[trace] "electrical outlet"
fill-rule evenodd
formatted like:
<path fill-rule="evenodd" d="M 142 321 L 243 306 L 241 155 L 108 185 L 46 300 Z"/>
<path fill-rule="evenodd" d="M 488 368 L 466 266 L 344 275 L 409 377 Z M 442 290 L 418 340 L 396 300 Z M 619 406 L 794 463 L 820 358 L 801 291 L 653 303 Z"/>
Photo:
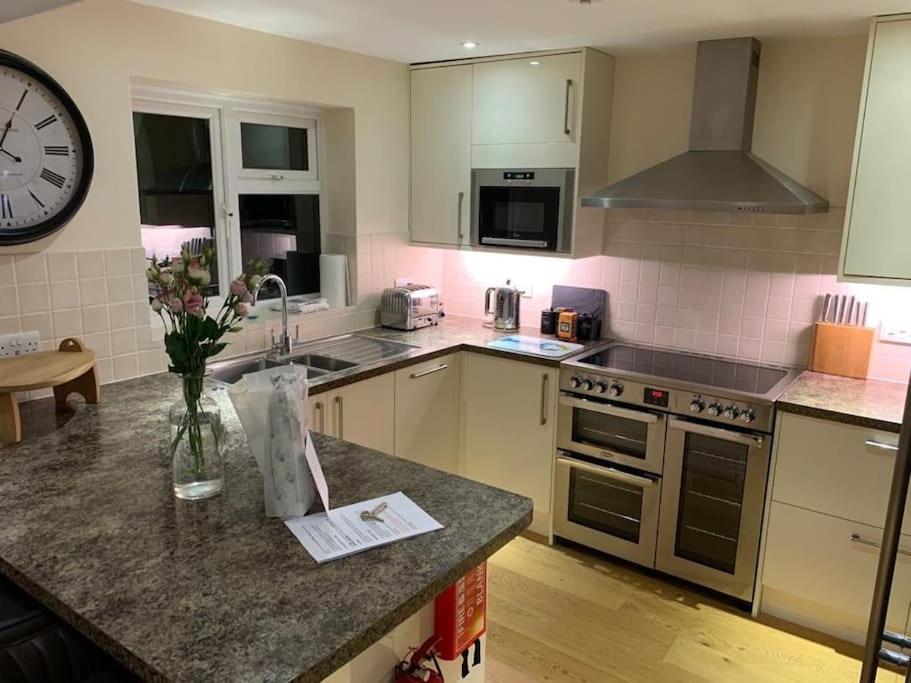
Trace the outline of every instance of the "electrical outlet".
<path fill-rule="evenodd" d="M 399 277 L 395 278 L 394 283 L 394 287 L 400 287 L 408 285 L 413 282 L 413 278 L 409 277 Z"/>
<path fill-rule="evenodd" d="M 896 324 L 888 325 L 884 323 L 880 326 L 879 337 L 881 341 L 899 344 L 911 345 L 911 324 Z"/>
<path fill-rule="evenodd" d="M 534 283 L 530 282 L 522 283 L 512 282 L 512 285 L 516 287 L 521 293 L 520 296 L 523 298 L 532 298 L 534 294 Z"/>
<path fill-rule="evenodd" d="M 1 336 L 0 337 L 0 358 L 7 357 L 13 357 L 35 352 L 39 351 L 39 335 L 37 331 Z"/>

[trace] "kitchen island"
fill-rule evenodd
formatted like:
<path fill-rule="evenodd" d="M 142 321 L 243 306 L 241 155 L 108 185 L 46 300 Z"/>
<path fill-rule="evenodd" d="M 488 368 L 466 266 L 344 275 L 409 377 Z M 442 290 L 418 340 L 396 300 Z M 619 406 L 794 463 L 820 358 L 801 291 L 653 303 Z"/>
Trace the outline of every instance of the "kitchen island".
<path fill-rule="evenodd" d="M 262 480 L 232 408 L 223 394 L 220 399 L 228 433 L 225 489 L 220 496 L 200 504 L 177 501 L 172 494 L 170 465 L 166 456 L 168 406 L 179 397 L 179 379 L 164 373 L 105 386 L 99 406 L 79 405 L 74 414 L 56 415 L 50 398 L 22 405 L 27 436 L 20 445 L 0 447 L 0 572 L 145 680 L 317 681 L 332 674 L 432 601 L 434 597 L 521 532 L 531 521 L 532 505 L 529 499 L 323 435 L 314 438 L 329 483 L 332 506 L 340 506 L 401 490 L 445 526 L 443 530 L 318 566 L 280 520 L 264 517 Z"/>

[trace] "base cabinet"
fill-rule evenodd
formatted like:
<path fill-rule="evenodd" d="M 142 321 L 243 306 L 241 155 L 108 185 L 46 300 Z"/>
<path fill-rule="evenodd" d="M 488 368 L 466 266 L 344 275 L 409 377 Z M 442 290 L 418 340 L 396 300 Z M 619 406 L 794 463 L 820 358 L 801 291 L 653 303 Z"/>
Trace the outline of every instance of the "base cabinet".
<path fill-rule="evenodd" d="M 551 510 L 552 470 L 555 446 L 557 370 L 549 367 L 477 354 L 467 353 L 464 357 L 464 472 L 466 477 L 508 490 L 531 498 L 534 503 L 534 521 L 529 529 L 540 534 L 548 534 Z"/>
<path fill-rule="evenodd" d="M 394 405 L 395 385 L 393 372 L 351 384 L 336 390 L 315 395 L 309 398 L 310 428 L 334 437 L 387 453 L 394 453 L 395 447 L 394 431 L 395 427 Z"/>
<path fill-rule="evenodd" d="M 445 356 L 395 371 L 395 455 L 454 474 L 458 471 L 459 436 L 460 362 L 459 353 Z"/>

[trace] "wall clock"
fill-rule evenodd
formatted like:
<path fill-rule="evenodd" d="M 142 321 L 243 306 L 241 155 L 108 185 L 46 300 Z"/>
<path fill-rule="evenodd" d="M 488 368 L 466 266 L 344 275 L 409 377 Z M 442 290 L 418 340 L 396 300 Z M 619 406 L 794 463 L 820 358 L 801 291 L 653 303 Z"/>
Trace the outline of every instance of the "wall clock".
<path fill-rule="evenodd" d="M 34 241 L 57 231 L 69 221 L 81 205 L 87 193 L 93 175 L 94 159 L 90 135 L 84 119 L 73 101 L 57 82 L 36 65 L 11 53 L 0 50 L 0 245 L 13 245 Z"/>

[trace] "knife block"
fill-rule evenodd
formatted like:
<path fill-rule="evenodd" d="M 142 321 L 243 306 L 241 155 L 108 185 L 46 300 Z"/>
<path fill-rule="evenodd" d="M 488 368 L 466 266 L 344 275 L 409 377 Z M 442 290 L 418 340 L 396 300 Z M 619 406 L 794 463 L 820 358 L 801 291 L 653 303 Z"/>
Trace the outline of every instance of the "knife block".
<path fill-rule="evenodd" d="M 813 339 L 811 344 L 809 369 L 812 371 L 861 379 L 866 378 L 875 332 L 874 328 L 845 325 L 822 322 L 815 322 L 814 326 Z"/>

